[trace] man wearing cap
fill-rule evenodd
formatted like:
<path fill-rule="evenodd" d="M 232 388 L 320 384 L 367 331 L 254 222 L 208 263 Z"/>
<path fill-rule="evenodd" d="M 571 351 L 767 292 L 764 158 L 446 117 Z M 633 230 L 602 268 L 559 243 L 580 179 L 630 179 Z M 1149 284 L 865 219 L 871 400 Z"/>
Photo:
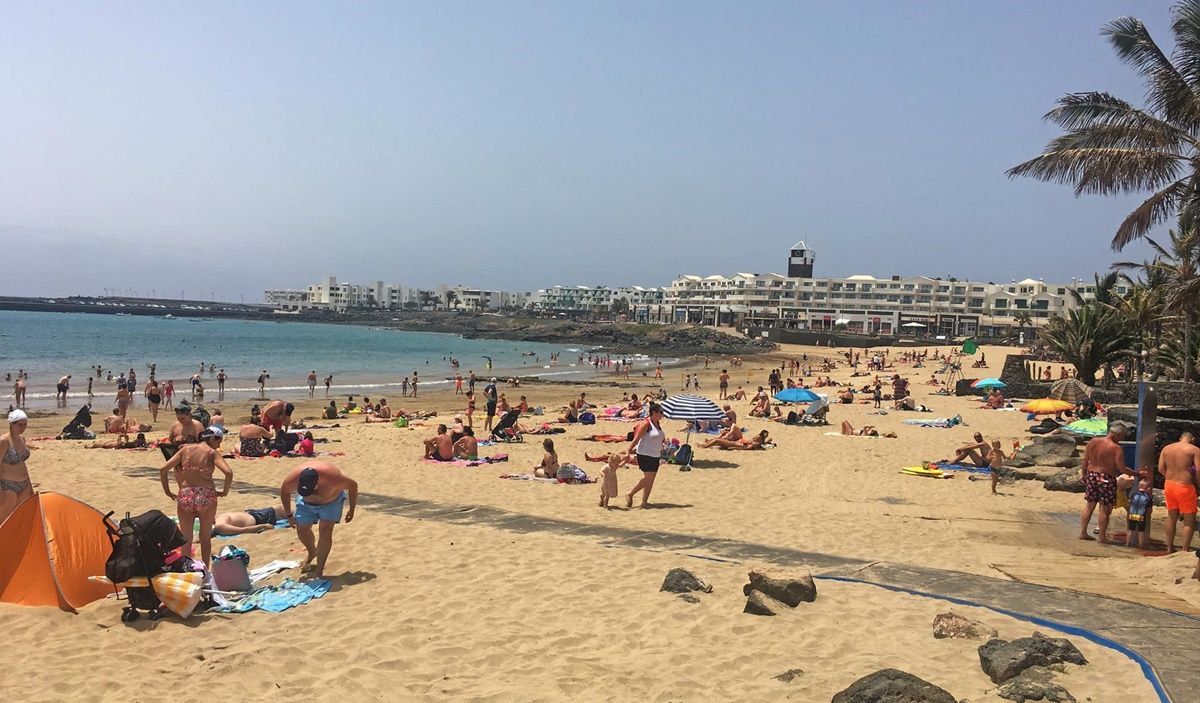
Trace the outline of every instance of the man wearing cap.
<path fill-rule="evenodd" d="M 1093 513 L 1098 504 L 1100 508 L 1098 520 L 1100 543 L 1109 544 L 1108 525 L 1112 508 L 1116 501 L 1119 475 L 1133 473 L 1125 466 L 1123 452 L 1119 442 L 1128 434 L 1128 425 L 1121 422 L 1112 422 L 1107 436 L 1092 438 L 1085 447 L 1081 464 L 1082 477 L 1085 488 L 1085 507 L 1081 516 L 1080 540 L 1094 540 L 1088 533 L 1088 527 Z"/>
<path fill-rule="evenodd" d="M 344 503 L 349 499 L 349 508 L 345 516 L 347 524 L 353 520 L 357 501 L 358 483 L 346 476 L 334 464 L 324 461 L 311 461 L 302 464 L 290 472 L 281 485 L 280 496 L 284 515 L 296 529 L 299 538 L 308 553 L 303 569 L 307 569 L 315 558 L 317 562 L 313 577 L 319 579 L 324 577 L 324 571 L 331 548 L 334 527 L 341 520 Z M 297 494 L 295 513 L 291 508 L 291 498 L 293 491 Z M 318 536 L 314 539 L 313 524 L 318 525 Z"/>
<path fill-rule="evenodd" d="M 484 393 L 486 408 L 486 413 L 485 430 L 490 431 L 493 426 L 493 422 L 496 412 L 498 396 L 497 398 L 496 378 L 492 377 L 484 389 Z"/>

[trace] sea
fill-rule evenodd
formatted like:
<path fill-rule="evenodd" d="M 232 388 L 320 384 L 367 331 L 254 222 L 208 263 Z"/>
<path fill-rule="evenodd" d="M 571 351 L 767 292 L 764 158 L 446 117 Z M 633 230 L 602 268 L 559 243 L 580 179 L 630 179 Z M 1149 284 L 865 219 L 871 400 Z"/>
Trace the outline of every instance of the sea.
<path fill-rule="evenodd" d="M 334 375 L 330 394 L 399 396 L 402 379 L 418 372 L 421 389 L 436 389 L 451 384 L 457 371 L 466 378 L 473 369 L 479 378 L 514 376 L 562 377 L 596 375 L 596 369 L 586 361 L 590 352 L 603 356 L 604 348 L 468 338 L 452 334 L 401 331 L 374 327 L 282 321 L 255 321 L 214 318 L 128 316 L 107 314 L 0 311 L 0 378 L 12 374 L 1 395 L 11 403 L 14 381 L 20 368 L 27 372 L 27 407 L 55 407 L 55 387 L 60 376 L 72 374 L 67 405 L 88 401 L 87 378 L 92 375 L 95 398 L 113 398 L 117 374 L 135 369 L 139 383 L 138 402 L 153 362 L 159 382 L 174 380 L 176 398 L 190 396 L 190 378 L 204 364 L 202 379 L 207 403 L 217 399 L 216 373 L 223 368 L 228 377 L 224 400 L 260 397 L 256 379 L 264 367 L 268 372 L 267 397 L 306 397 L 309 371 L 318 373 L 317 395 L 324 395 L 324 377 Z M 630 358 L 638 375 L 655 364 L 652 358 L 641 355 Z M 101 377 L 94 377 L 96 364 L 105 369 Z M 451 358 L 459 360 L 458 370 L 451 366 Z M 558 354 L 558 363 L 551 363 L 551 354 Z M 99 400 L 100 407 L 112 400 Z M 106 380 L 110 369 L 114 380 Z"/>

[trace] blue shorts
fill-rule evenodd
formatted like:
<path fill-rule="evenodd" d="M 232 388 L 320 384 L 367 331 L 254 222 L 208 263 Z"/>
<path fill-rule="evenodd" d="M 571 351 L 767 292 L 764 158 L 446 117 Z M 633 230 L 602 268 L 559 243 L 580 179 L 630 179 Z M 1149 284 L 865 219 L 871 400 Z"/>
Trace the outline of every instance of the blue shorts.
<path fill-rule="evenodd" d="M 297 496 L 294 516 L 297 524 L 312 525 L 319 521 L 340 522 L 344 505 L 347 495 L 346 491 L 342 490 L 334 500 L 326 504 L 320 505 L 307 505 L 302 496 Z"/>

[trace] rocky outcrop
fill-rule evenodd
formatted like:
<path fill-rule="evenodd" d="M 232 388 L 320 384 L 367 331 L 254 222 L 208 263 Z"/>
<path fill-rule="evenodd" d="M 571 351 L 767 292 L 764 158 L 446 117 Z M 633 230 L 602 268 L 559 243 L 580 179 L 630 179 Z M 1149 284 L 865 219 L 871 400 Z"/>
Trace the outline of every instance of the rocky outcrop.
<path fill-rule="evenodd" d="M 1066 435 L 1043 435 L 1035 438 L 1010 457 L 1006 464 L 1013 468 L 1023 468 L 1035 466 L 1055 466 L 1067 468 L 1078 466 L 1080 461 L 1075 439 Z"/>
<path fill-rule="evenodd" d="M 1082 478 L 1080 469 L 1062 469 L 1045 479 L 1044 484 L 1045 490 L 1070 492 L 1077 493 L 1084 493 L 1085 487 Z"/>
<path fill-rule="evenodd" d="M 672 568 L 667 574 L 661 587 L 660 591 L 682 594 L 696 591 L 711 593 L 713 589 L 712 585 L 705 579 L 686 569 L 680 568 Z"/>
<path fill-rule="evenodd" d="M 1009 641 L 998 639 L 990 640 L 978 648 L 981 667 L 994 683 L 1001 684 L 1013 679 L 1026 670 L 1036 666 L 1044 667 L 1057 664 L 1067 663 L 1084 665 L 1088 663 L 1080 651 L 1066 638 L 1049 638 L 1036 631 L 1032 636 Z"/>
<path fill-rule="evenodd" d="M 943 689 L 911 674 L 895 669 L 882 669 L 858 680 L 849 687 L 833 696 L 831 703 L 956 703 L 955 697 Z"/>
<path fill-rule="evenodd" d="M 1055 671 L 1042 667 L 1031 667 L 995 690 L 999 697 L 1018 703 L 1036 702 L 1049 703 L 1077 703 L 1077 699 L 1064 688 L 1053 681 Z"/>
<path fill-rule="evenodd" d="M 756 591 L 764 594 L 793 608 L 797 606 L 802 602 L 813 602 L 816 597 L 816 586 L 810 574 L 799 578 L 777 578 L 758 572 L 751 571 L 749 575 L 749 583 L 743 587 L 744 594 L 750 596 Z"/>
<path fill-rule="evenodd" d="M 935 638 L 941 639 L 948 638 L 990 640 L 998 637 L 998 632 L 993 628 L 982 623 L 951 612 L 938 614 L 933 621 L 933 634 Z"/>
<path fill-rule="evenodd" d="M 774 616 L 783 611 L 787 606 L 776 600 L 757 591 L 753 591 L 748 594 L 746 603 L 743 612 L 745 613 L 764 616 Z"/>

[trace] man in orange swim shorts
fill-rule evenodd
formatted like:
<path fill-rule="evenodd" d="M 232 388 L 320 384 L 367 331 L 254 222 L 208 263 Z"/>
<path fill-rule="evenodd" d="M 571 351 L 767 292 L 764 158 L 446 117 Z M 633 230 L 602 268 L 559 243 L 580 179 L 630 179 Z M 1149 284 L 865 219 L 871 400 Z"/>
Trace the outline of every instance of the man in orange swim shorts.
<path fill-rule="evenodd" d="M 1169 552 L 1175 552 L 1174 538 L 1179 516 L 1183 516 L 1184 526 L 1182 538 L 1184 550 L 1189 550 L 1195 528 L 1197 509 L 1197 485 L 1196 468 L 1200 463 L 1200 448 L 1194 445 L 1194 435 L 1190 432 L 1183 432 L 1179 441 L 1164 447 L 1160 454 L 1158 471 L 1164 478 L 1164 494 L 1168 515 L 1165 536 Z"/>

